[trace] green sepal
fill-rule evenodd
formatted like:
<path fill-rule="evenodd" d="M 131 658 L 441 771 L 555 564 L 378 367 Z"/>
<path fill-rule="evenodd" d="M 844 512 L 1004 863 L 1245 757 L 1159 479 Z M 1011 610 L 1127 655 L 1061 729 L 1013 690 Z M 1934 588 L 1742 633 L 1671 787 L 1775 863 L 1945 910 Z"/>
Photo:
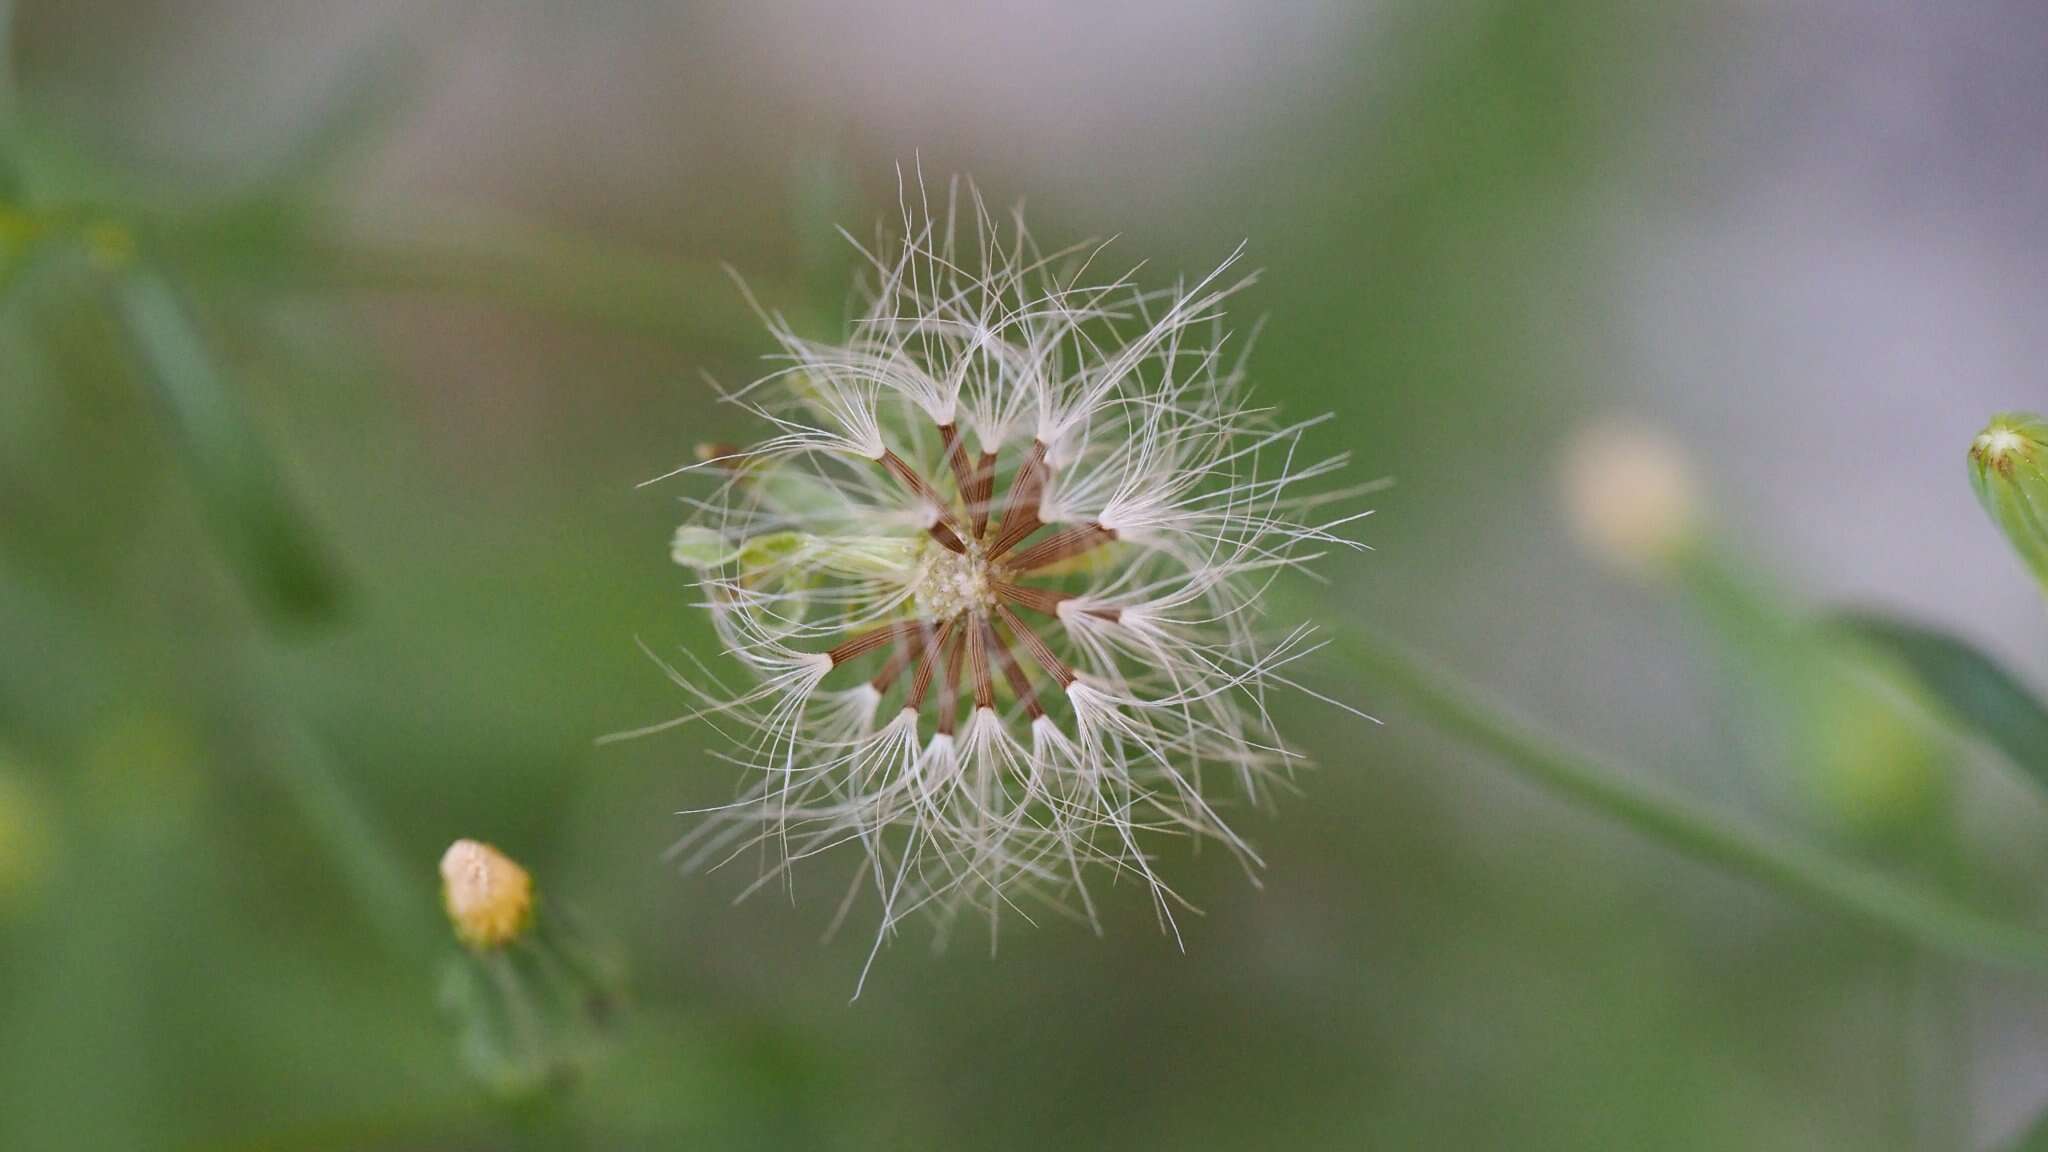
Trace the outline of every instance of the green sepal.
<path fill-rule="evenodd" d="M 1969 453 L 1970 481 L 1982 506 L 2044 587 L 2048 589 L 2048 421 L 2033 413 L 2011 412 L 1998 414 L 1974 440 Z"/>

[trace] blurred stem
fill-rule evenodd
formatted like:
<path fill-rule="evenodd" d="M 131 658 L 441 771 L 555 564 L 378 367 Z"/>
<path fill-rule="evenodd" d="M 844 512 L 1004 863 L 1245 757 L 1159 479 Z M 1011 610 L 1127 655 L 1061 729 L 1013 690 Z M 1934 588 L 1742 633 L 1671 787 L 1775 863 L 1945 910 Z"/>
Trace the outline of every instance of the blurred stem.
<path fill-rule="evenodd" d="M 1678 852 L 1762 882 L 1781 891 L 1944 951 L 1991 964 L 2026 969 L 2048 969 L 2048 934 L 1978 912 L 1944 896 L 1892 878 L 1831 853 L 1751 828 L 1735 815 L 1635 779 L 1613 767 L 1559 746 L 1480 699 L 1476 692 L 1360 626 L 1340 624 L 1349 665 L 1402 696 L 1445 731 L 1494 754 L 1521 777 L 1573 805 L 1626 826 Z"/>
<path fill-rule="evenodd" d="M 389 951 L 406 962 L 423 965 L 434 943 L 445 938 L 436 928 L 431 904 L 420 896 L 421 887 L 383 827 L 359 804 L 326 746 L 295 716 L 295 710 L 275 687 L 284 679 L 277 656 L 261 638 L 250 639 L 246 661 L 254 707 L 271 717 L 268 747 L 277 760 L 277 779 Z"/>
<path fill-rule="evenodd" d="M 146 268 L 129 268 L 113 282 L 116 311 L 177 435 L 176 440 L 196 488 L 230 557 L 257 601 L 280 619 L 313 620 L 330 616 L 338 606 L 341 582 L 287 490 L 280 469 L 247 420 L 175 290 L 162 276 Z"/>
<path fill-rule="evenodd" d="M 332 610 L 338 583 L 300 514 L 284 494 L 278 470 L 261 440 L 256 437 L 174 289 L 160 275 L 143 268 L 128 268 L 113 282 L 117 311 L 169 414 L 196 485 L 246 583 L 265 607 L 303 618 Z M 278 779 L 386 944 L 400 957 L 418 960 L 428 939 L 426 909 L 391 843 L 347 789 L 327 752 L 274 689 L 280 678 L 268 637 L 250 637 L 244 659 L 255 709 L 268 718 L 268 753 L 275 758 Z"/>
<path fill-rule="evenodd" d="M 394 844 L 357 803 L 324 747 L 294 719 L 279 725 L 285 763 L 280 776 L 301 813 L 390 950 L 400 957 L 423 957 L 426 943 L 434 939 L 426 904 L 417 897 L 421 887 L 401 868 Z"/>

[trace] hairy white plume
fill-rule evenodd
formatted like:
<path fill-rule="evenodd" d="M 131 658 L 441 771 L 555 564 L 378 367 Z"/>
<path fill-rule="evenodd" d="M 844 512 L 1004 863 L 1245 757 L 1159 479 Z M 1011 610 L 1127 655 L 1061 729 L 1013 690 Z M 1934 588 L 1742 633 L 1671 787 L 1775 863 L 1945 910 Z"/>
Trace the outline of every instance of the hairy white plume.
<path fill-rule="evenodd" d="M 1232 278 L 1238 254 L 1195 283 L 1157 291 L 1099 272 L 1101 246 L 1040 250 L 1017 217 L 1000 225 L 971 186 L 950 185 L 937 212 L 921 183 L 905 201 L 901 233 L 865 247 L 864 309 L 840 342 L 809 341 L 771 314 L 781 365 L 729 397 L 760 415 L 769 432 L 750 448 L 710 448 L 694 471 L 710 482 L 674 543 L 746 684 L 728 692 L 710 668 L 675 678 L 699 700 L 690 714 L 732 737 L 746 788 L 679 846 L 693 863 L 714 864 L 764 842 L 776 850 L 764 884 L 800 862 L 843 846 L 859 861 L 841 915 L 866 893 L 881 909 L 876 949 L 908 915 L 926 909 L 948 926 L 966 909 L 1000 918 L 1047 905 L 1097 915 L 1086 885 L 1097 867 L 1142 879 L 1169 929 L 1180 901 L 1155 868 L 1155 845 L 1170 835 L 1216 842 L 1253 867 L 1259 860 L 1219 810 L 1260 796 L 1298 758 L 1272 729 L 1264 696 L 1312 646 L 1308 627 L 1271 631 L 1261 619 L 1261 593 L 1277 572 L 1315 559 L 1365 513 L 1323 514 L 1358 495 L 1318 486 L 1344 461 L 1300 457 L 1305 423 L 1280 423 L 1249 403 L 1241 349 L 1228 352 L 1221 305 L 1250 278 Z"/>

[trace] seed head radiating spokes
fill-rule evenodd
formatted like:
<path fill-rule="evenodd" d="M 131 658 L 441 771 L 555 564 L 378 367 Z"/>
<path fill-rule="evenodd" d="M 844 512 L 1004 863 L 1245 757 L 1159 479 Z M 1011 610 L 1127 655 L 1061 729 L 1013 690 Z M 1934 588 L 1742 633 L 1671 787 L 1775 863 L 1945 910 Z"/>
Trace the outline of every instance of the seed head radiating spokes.
<path fill-rule="evenodd" d="M 1267 628 L 1260 593 L 1279 572 L 1312 561 L 1364 512 L 1323 513 L 1360 495 L 1319 485 L 1343 460 L 1298 455 L 1304 423 L 1286 424 L 1249 405 L 1240 348 L 1228 348 L 1221 304 L 1251 279 L 1236 273 L 1237 252 L 1198 282 L 1153 290 L 1099 271 L 1101 247 L 1040 250 L 1016 218 L 1000 226 L 971 187 L 949 186 L 936 212 L 921 181 L 905 198 L 900 233 L 864 248 L 863 310 L 841 342 L 810 341 L 773 313 L 764 317 L 781 347 L 777 369 L 726 397 L 764 419 L 769 433 L 753 445 L 705 447 L 691 469 L 708 483 L 672 544 L 676 560 L 693 571 L 728 660 L 738 661 L 745 684 L 729 691 L 710 662 L 673 677 L 700 702 L 691 714 L 731 738 L 746 788 L 678 846 L 693 864 L 717 863 L 759 845 L 771 849 L 762 883 L 787 882 L 795 863 L 844 845 L 859 860 L 839 916 L 870 894 L 881 908 L 876 947 L 914 910 L 936 912 L 942 931 L 965 909 L 999 916 L 1040 905 L 1097 915 L 1086 886 L 1094 869 L 1143 881 L 1169 929 L 1180 899 L 1156 870 L 1156 849 L 1174 836 L 1214 841 L 1252 867 L 1259 861 L 1219 811 L 1260 797 L 1298 758 L 1271 729 L 1266 691 L 1293 684 L 1281 669 L 1311 650 L 1309 627 Z"/>

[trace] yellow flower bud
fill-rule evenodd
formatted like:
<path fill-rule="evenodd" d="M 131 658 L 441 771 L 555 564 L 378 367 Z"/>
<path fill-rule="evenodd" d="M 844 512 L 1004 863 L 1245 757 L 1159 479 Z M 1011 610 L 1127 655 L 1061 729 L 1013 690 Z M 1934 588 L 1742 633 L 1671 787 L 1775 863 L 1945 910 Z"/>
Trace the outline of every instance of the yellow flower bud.
<path fill-rule="evenodd" d="M 534 903 L 532 878 L 525 869 L 489 844 L 463 838 L 451 845 L 440 861 L 445 907 L 459 939 L 474 949 L 497 948 L 519 937 L 531 923 Z"/>

